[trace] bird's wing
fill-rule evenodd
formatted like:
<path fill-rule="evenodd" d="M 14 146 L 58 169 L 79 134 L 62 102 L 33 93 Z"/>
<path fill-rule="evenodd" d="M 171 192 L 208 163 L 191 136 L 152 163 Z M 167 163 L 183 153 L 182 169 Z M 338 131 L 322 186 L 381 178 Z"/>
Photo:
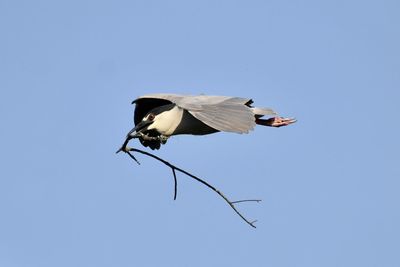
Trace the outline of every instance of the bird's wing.
<path fill-rule="evenodd" d="M 222 131 L 240 133 L 247 133 L 255 127 L 255 121 L 254 114 L 250 108 L 246 104 L 250 102 L 250 99 L 220 96 L 198 96 L 187 98 L 183 98 L 181 102 L 176 104 L 187 110 L 196 118 L 211 127 L 217 130 Z"/>
<path fill-rule="evenodd" d="M 134 101 L 136 103 L 140 103 L 144 99 L 160 99 L 171 102 L 191 113 L 194 117 L 211 127 L 219 131 L 233 132 L 238 133 L 247 133 L 255 127 L 255 120 L 253 110 L 248 106 L 252 100 L 243 98 L 222 96 L 209 96 L 203 95 L 195 96 L 191 96 L 172 94 L 153 94 L 143 96 Z"/>

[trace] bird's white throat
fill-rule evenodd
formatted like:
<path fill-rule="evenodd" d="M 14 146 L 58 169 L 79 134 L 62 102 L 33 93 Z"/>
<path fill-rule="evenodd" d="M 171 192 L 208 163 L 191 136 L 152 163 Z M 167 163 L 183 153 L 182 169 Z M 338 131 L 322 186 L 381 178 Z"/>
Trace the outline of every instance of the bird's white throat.
<path fill-rule="evenodd" d="M 153 123 L 148 127 L 148 130 L 152 130 L 152 129 L 156 130 L 161 134 L 167 136 L 168 136 L 172 135 L 179 125 L 182 119 L 183 114 L 184 110 L 181 108 L 177 106 L 176 106 L 171 109 L 167 111 L 165 111 L 155 116 Z"/>

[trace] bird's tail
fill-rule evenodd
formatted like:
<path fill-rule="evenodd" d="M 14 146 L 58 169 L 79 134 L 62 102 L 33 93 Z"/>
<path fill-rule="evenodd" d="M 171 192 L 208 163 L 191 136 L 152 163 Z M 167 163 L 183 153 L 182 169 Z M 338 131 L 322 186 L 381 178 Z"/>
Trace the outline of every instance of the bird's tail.
<path fill-rule="evenodd" d="M 277 113 L 273 110 L 269 108 L 263 108 L 253 107 L 255 108 L 251 108 L 255 116 L 255 120 L 256 124 L 266 126 L 270 126 L 273 119 L 274 118 L 265 119 L 261 119 L 261 117 L 266 116 L 277 116 Z"/>
<path fill-rule="evenodd" d="M 255 107 L 251 108 L 256 118 L 259 118 L 265 116 L 277 116 L 277 113 L 273 110 L 269 108 L 262 108 Z"/>

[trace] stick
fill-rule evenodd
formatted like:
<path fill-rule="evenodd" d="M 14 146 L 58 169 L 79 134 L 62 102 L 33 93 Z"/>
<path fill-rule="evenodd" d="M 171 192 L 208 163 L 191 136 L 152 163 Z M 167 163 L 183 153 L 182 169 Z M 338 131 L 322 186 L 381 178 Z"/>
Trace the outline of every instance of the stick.
<path fill-rule="evenodd" d="M 176 199 L 177 193 L 177 183 L 176 170 L 190 177 L 203 184 L 215 192 L 227 202 L 230 207 L 234 210 L 237 215 L 249 225 L 254 228 L 256 228 L 255 223 L 257 221 L 250 221 L 247 219 L 236 209 L 235 204 L 245 202 L 258 202 L 262 201 L 257 199 L 243 200 L 235 201 L 231 201 L 220 191 L 205 181 L 194 175 L 184 170 L 179 168 L 163 159 L 148 152 L 141 150 L 133 148 L 129 148 L 125 146 L 116 152 L 124 151 L 126 153 L 134 160 L 139 164 L 140 164 L 134 156 L 129 152 L 137 152 L 153 158 L 161 162 L 167 166 L 171 168 L 174 176 L 175 186 L 174 200 Z"/>

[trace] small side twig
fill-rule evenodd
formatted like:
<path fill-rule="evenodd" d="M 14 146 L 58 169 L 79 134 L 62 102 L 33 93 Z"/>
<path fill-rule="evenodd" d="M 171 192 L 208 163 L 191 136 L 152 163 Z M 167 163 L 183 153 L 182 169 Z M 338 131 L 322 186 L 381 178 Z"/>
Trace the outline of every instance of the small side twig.
<path fill-rule="evenodd" d="M 133 148 L 129 148 L 123 145 L 123 149 L 120 149 L 117 153 L 121 151 L 126 153 L 134 160 L 139 164 L 140 164 L 136 158 L 129 152 L 137 152 L 153 158 L 161 162 L 172 169 L 173 174 L 174 178 L 175 186 L 174 201 L 177 196 L 177 183 L 176 170 L 190 177 L 203 184 L 215 192 L 227 202 L 230 207 L 234 210 L 237 215 L 249 225 L 254 228 L 256 228 L 255 223 L 257 221 L 250 221 L 243 216 L 237 209 L 234 205 L 238 203 L 249 202 L 259 202 L 262 200 L 254 199 L 234 201 L 231 201 L 220 191 L 213 186 L 208 183 L 200 178 L 182 169 L 155 155 L 145 151 L 139 149 Z"/>
<path fill-rule="evenodd" d="M 177 178 L 176 173 L 174 168 L 172 168 L 172 170 L 174 178 L 174 200 L 176 200 L 177 196 Z"/>
<path fill-rule="evenodd" d="M 127 154 L 139 165 L 140 165 L 140 162 L 135 158 L 137 157 L 135 157 L 130 153 Z"/>
<path fill-rule="evenodd" d="M 235 204 L 246 202 L 260 202 L 263 200 L 256 199 L 253 199 L 249 200 L 245 200 L 233 201 L 230 203 Z"/>

